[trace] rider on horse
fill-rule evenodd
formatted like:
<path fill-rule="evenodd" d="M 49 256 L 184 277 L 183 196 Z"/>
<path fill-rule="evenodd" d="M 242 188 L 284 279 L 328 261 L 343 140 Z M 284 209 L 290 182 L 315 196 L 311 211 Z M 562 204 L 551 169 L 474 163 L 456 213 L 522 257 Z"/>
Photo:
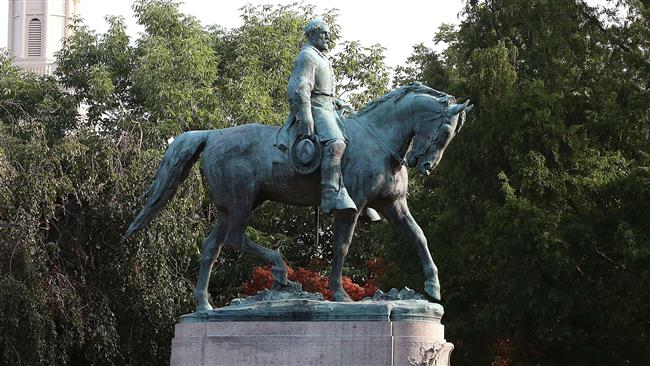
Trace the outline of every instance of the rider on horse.
<path fill-rule="evenodd" d="M 321 166 L 321 212 L 326 213 L 335 210 L 358 209 L 348 194 L 343 182 L 341 167 L 342 158 L 347 145 L 347 141 L 341 120 L 336 110 L 347 105 L 336 98 L 334 75 L 330 61 L 323 53 L 328 48 L 329 34 L 329 27 L 323 20 L 315 19 L 309 21 L 305 28 L 307 43 L 298 54 L 295 61 L 293 70 L 288 83 L 288 97 L 291 109 L 290 121 L 297 122 L 301 137 L 313 139 L 315 135 L 323 146 L 324 151 Z"/>

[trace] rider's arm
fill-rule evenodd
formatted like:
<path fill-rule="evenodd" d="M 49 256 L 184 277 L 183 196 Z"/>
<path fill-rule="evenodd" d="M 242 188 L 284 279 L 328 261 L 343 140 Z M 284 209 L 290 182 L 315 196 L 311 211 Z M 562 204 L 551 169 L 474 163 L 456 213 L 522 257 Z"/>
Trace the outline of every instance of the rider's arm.
<path fill-rule="evenodd" d="M 289 81 L 289 98 L 292 111 L 294 112 L 299 123 L 303 124 L 303 130 L 305 134 L 314 135 L 314 122 L 311 109 L 311 93 L 314 86 L 315 78 L 316 62 L 302 53 L 296 61 L 294 69 Z"/>

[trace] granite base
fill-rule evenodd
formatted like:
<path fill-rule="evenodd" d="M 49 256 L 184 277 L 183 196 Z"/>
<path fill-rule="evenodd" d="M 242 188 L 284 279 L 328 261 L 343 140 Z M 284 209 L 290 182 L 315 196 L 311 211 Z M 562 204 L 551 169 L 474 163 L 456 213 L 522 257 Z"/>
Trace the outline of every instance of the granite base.
<path fill-rule="evenodd" d="M 242 321 L 222 321 L 218 322 L 187 322 L 177 324 L 172 345 L 171 366 L 280 365 L 284 366 L 303 365 L 327 365 L 384 366 L 401 365 L 418 366 L 425 365 L 448 366 L 453 345 L 444 340 L 444 325 L 434 321 Z"/>

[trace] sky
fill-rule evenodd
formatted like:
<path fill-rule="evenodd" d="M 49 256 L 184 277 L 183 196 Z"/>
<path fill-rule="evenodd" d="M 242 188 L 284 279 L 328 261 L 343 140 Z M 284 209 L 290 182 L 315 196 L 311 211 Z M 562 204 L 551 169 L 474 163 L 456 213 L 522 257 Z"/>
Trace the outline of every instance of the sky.
<path fill-rule="evenodd" d="M 338 21 L 342 29 L 342 41 L 358 40 L 363 45 L 368 46 L 378 43 L 385 47 L 386 63 L 392 67 L 404 64 L 414 45 L 421 43 L 434 48 L 433 37 L 442 23 L 458 24 L 464 0 L 403 0 L 398 2 L 363 0 L 321 0 L 319 1 L 305 1 L 305 3 L 317 4 L 316 13 L 321 13 L 326 9 L 336 8 L 340 11 Z M 247 4 L 290 4 L 296 1 L 250 0 L 185 0 L 180 8 L 181 12 L 195 16 L 205 26 L 217 24 L 227 28 L 235 28 L 242 24 L 238 9 Z M 107 25 L 103 17 L 109 15 L 123 16 L 127 21 L 129 35 L 133 38 L 142 30 L 133 19 L 131 7 L 132 0 L 80 0 L 79 12 L 89 27 L 101 33 L 107 30 Z M 8 0 L 0 0 L 0 48 L 8 46 Z"/>

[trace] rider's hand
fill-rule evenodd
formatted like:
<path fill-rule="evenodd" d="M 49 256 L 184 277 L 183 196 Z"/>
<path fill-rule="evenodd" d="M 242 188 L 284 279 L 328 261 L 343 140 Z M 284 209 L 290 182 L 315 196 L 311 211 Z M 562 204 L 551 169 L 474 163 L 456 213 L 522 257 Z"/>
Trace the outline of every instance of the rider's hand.
<path fill-rule="evenodd" d="M 305 137 L 310 139 L 313 138 L 314 134 L 314 123 L 313 121 L 309 121 L 303 120 L 300 124 L 300 134 Z"/>
<path fill-rule="evenodd" d="M 339 110 L 343 110 L 350 113 L 353 113 L 354 111 L 353 107 L 348 103 L 340 99 L 336 99 L 335 103 L 336 105 L 336 109 Z"/>

